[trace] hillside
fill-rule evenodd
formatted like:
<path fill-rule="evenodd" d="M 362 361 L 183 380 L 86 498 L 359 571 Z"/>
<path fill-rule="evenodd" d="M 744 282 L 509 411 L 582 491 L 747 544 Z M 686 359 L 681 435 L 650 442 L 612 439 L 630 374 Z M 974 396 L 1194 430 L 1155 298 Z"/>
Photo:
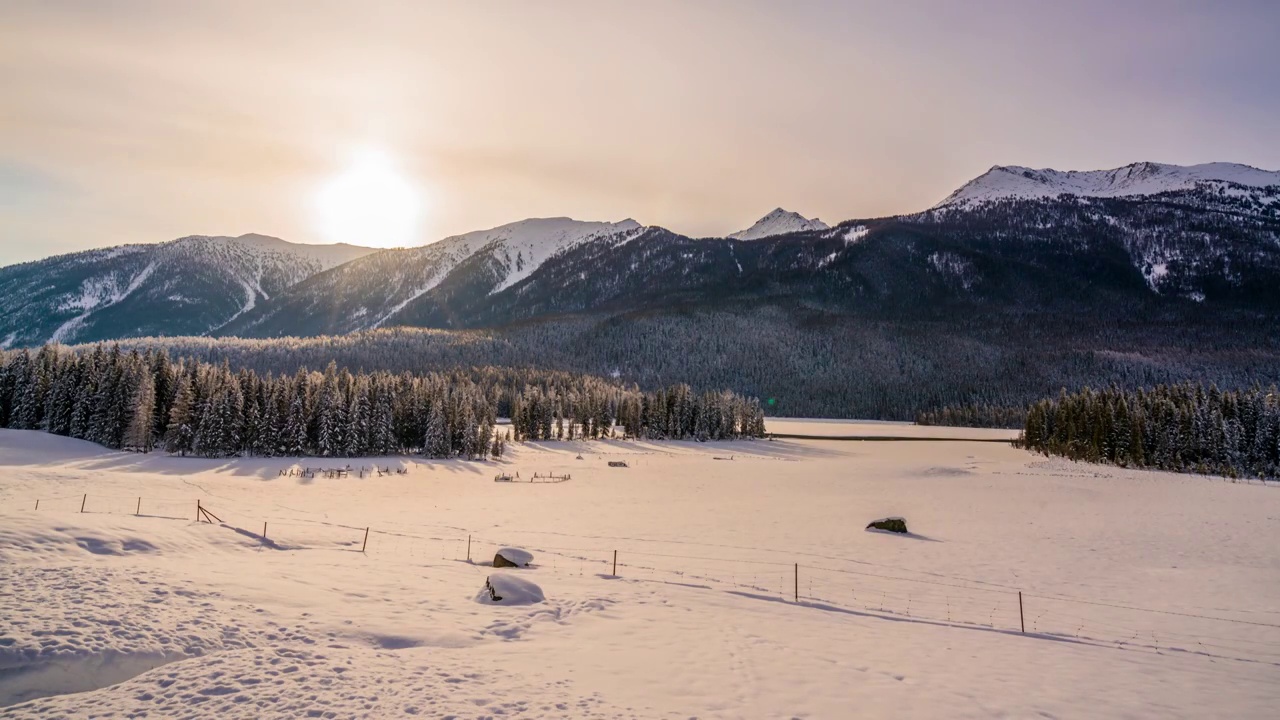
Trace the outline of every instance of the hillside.
<path fill-rule="evenodd" d="M 311 275 L 372 252 L 370 248 L 342 245 L 298 245 L 258 234 L 233 237 L 191 236 L 163 243 L 131 245 L 68 254 L 0 269 L 0 288 L 0 347 L 32 346 L 48 341 L 69 343 L 148 335 L 196 335 L 211 332 Z"/>

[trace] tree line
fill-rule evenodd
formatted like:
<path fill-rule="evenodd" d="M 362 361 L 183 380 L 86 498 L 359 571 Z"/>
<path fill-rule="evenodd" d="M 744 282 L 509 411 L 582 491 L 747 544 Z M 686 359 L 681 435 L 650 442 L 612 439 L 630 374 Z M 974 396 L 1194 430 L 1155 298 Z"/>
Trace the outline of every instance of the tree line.
<path fill-rule="evenodd" d="M 1094 391 L 1087 388 L 1075 394 L 1062 391 L 1057 398 L 1040 401 L 1029 409 L 1021 440 L 1028 449 L 1073 459 L 1131 467 L 1268 479 L 1280 478 L 1280 396 L 1274 386 L 1230 392 L 1189 382 L 1133 391 L 1116 388 Z"/>
<path fill-rule="evenodd" d="M 1026 407 L 979 404 L 969 404 L 957 406 L 947 406 L 918 413 L 915 422 L 920 425 L 933 426 L 953 426 L 987 428 L 1019 428 L 1024 426 L 1027 413 Z"/>
<path fill-rule="evenodd" d="M 121 340 L 121 348 L 159 351 L 263 373 L 292 374 L 300 367 L 323 368 L 331 360 L 351 370 L 402 372 L 462 371 L 477 382 L 519 388 L 525 383 L 578 383 L 584 375 L 598 382 L 653 391 L 685 382 L 697 393 L 727 388 L 747 397 L 760 397 L 769 416 L 865 418 L 914 421 L 922 411 L 969 406 L 1023 408 L 1066 387 L 1069 391 L 1115 384 L 1132 389 L 1188 381 L 1216 382 L 1221 388 L 1280 383 L 1280 343 L 1265 319 L 1135 320 L 1122 307 L 1113 314 L 1066 313 L 1035 316 L 982 313 L 915 321 L 850 320 L 814 309 L 743 306 L 666 314 L 629 315 L 625 318 L 573 317 L 485 330 L 382 329 L 343 336 L 263 339 L 209 338 L 148 338 Z M 498 416 L 510 416 L 505 403 Z"/>
<path fill-rule="evenodd" d="M 128 350 L 102 344 L 76 351 L 56 345 L 0 353 L 0 427 L 40 430 L 93 442 L 112 448 L 143 452 L 159 449 L 176 454 L 218 458 L 244 455 L 347 457 L 405 454 L 476 459 L 502 456 L 507 440 L 599 438 L 620 435 L 640 438 L 717 440 L 763 436 L 763 418 L 758 402 L 727 392 L 694 395 L 686 385 L 644 394 L 633 386 L 563 372 L 489 368 L 427 373 L 353 372 L 330 362 L 324 372 L 303 369 L 278 375 L 186 358 L 173 359 L 164 350 Z M 513 417 L 511 431 L 498 431 L 499 416 Z"/>

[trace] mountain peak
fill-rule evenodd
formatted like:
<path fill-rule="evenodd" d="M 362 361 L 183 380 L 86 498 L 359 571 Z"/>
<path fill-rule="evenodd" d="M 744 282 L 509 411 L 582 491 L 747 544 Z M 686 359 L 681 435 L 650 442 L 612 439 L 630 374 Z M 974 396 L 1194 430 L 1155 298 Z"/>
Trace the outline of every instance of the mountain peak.
<path fill-rule="evenodd" d="M 1091 197 L 1117 197 L 1150 195 L 1164 192 L 1191 189 L 1201 182 L 1223 182 L 1255 187 L 1280 185 L 1280 172 L 1262 170 L 1248 165 L 1220 162 L 1183 166 L 1143 161 L 1108 170 L 1078 171 L 1062 171 L 1049 168 L 1037 169 L 1021 166 L 993 166 L 985 173 L 963 185 L 935 207 L 973 204 L 1000 199 L 1030 199 L 1054 197 L 1064 194 Z"/>
<path fill-rule="evenodd" d="M 752 240 L 790 233 L 817 230 L 824 230 L 830 227 L 816 217 L 811 219 L 779 207 L 768 213 L 749 228 L 726 236 L 731 239 L 742 240 Z"/>

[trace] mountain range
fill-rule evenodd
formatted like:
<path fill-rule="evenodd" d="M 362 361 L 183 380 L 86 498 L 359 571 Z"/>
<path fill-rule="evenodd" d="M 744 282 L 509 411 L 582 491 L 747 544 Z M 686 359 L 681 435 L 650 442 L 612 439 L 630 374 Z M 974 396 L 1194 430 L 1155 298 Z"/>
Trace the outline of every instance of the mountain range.
<path fill-rule="evenodd" d="M 697 238 L 633 221 L 585 222 L 564 218 L 531 219 L 405 249 L 297 245 L 264 236 L 200 237 L 82 252 L 0 269 L 0 345 L 12 348 L 52 341 L 79 343 L 147 336 L 207 336 L 217 342 L 148 340 L 208 353 L 241 346 L 228 338 L 330 337 L 424 328 L 437 336 L 376 336 L 386 351 L 350 354 L 351 362 L 369 368 L 421 369 L 414 362 L 545 365 L 627 378 L 645 385 L 678 381 L 758 395 L 790 397 L 789 413 L 902 418 L 923 407 L 982 399 L 1021 404 L 1060 387 L 1123 381 L 1133 384 L 1202 378 L 1231 382 L 1280 382 L 1280 173 L 1224 163 L 1184 167 L 1138 162 L 1116 170 L 1081 172 L 996 167 L 958 189 L 939 205 L 915 214 L 826 224 L 779 208 L 727 238 Z M 317 348 L 307 361 L 326 363 Z"/>
<path fill-rule="evenodd" d="M 961 187 L 933 209 L 914 215 L 828 225 L 778 208 L 745 230 L 720 238 L 693 238 L 635 221 L 585 222 L 562 218 L 532 219 L 444 239 L 423 247 L 383 250 L 343 245 L 301 245 L 259 235 L 224 237 L 191 236 L 165 243 L 98 249 L 0 269 L 0 345 L 13 348 L 51 341 L 74 343 L 134 336 L 217 335 L 260 336 L 339 334 L 388 326 L 457 327 L 496 326 L 549 314 L 652 308 L 669 301 L 716 303 L 738 295 L 783 297 L 826 304 L 838 311 L 916 307 L 924 296 L 942 304 L 997 299 L 1033 307 L 1088 300 L 1105 290 L 1097 265 L 1106 262 L 1110 293 L 1120 292 L 1139 302 L 1171 297 L 1257 309 L 1275 305 L 1264 289 L 1275 279 L 1280 173 L 1220 162 L 1186 167 L 1143 162 L 1112 170 L 1081 172 L 999 165 Z M 1059 288 L 1071 294 L 1056 297 L 1046 289 Z"/>

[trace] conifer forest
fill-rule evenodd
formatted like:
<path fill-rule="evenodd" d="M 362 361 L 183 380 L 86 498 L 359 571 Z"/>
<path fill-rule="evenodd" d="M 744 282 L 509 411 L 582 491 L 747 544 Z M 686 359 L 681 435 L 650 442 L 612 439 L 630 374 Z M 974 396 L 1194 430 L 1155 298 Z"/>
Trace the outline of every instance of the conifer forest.
<path fill-rule="evenodd" d="M 1062 392 L 1058 397 L 1034 404 L 1028 411 L 1023 438 L 1027 449 L 1077 460 L 1131 467 L 1268 479 L 1280 478 L 1280 397 L 1275 388 L 1229 391 L 1188 383 L 1132 391 L 1116 388 L 1094 391 L 1087 388 L 1077 393 Z"/>
<path fill-rule="evenodd" d="M 442 373 L 353 372 L 330 363 L 324 372 L 304 370 L 278 375 L 188 359 L 173 360 L 166 352 L 137 351 L 97 345 L 79 352 L 48 344 L 36 351 L 22 350 L 0 353 L 0 427 L 37 430 L 87 440 L 111 448 L 143 452 L 154 450 L 205 457 L 256 456 L 360 457 L 411 453 L 436 458 L 456 457 L 475 459 L 501 456 L 507 441 L 608 438 L 721 440 L 764 435 L 763 413 L 758 402 L 727 391 L 695 393 L 685 384 L 643 393 L 633 386 L 565 372 L 479 368 Z M 510 427 L 499 429 L 498 417 L 510 417 Z"/>

